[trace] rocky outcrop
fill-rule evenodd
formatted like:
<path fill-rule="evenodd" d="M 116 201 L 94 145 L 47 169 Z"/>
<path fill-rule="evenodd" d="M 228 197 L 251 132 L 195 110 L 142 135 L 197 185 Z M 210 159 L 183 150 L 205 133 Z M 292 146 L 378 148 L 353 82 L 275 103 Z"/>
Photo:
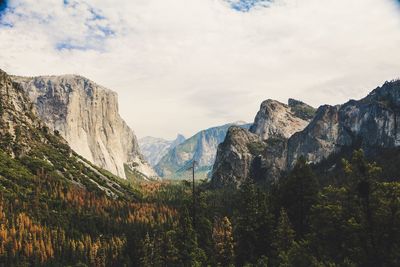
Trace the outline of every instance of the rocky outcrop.
<path fill-rule="evenodd" d="M 309 161 L 317 163 L 331 155 L 340 151 L 344 148 L 355 147 L 362 148 L 367 154 L 372 153 L 377 148 L 394 148 L 400 146 L 400 81 L 386 82 L 382 87 L 379 87 L 373 91 L 366 97 L 358 101 L 352 100 L 340 106 L 323 106 L 319 108 L 317 114 L 314 119 L 305 130 L 294 135 L 288 142 L 288 169 L 292 168 L 299 156 L 304 156 Z"/>
<path fill-rule="evenodd" d="M 187 170 L 194 159 L 197 163 L 196 174 L 197 178 L 207 178 L 213 166 L 217 152 L 218 145 L 223 141 L 230 126 L 235 125 L 239 125 L 244 128 L 248 128 L 250 126 L 241 121 L 233 123 L 211 128 L 201 131 L 169 151 L 160 161 L 155 168 L 158 174 L 162 177 L 179 179 L 184 178 L 189 174 Z"/>
<path fill-rule="evenodd" d="M 156 166 L 158 163 L 167 153 L 178 145 L 182 143 L 186 140 L 184 136 L 180 134 L 178 134 L 175 140 L 169 141 L 171 140 L 166 140 L 161 138 L 157 138 L 148 136 L 139 139 L 139 144 L 140 150 L 144 157 L 151 166 Z"/>
<path fill-rule="evenodd" d="M 41 127 L 39 121 L 36 116 L 36 112 L 23 90 L 14 83 L 4 71 L 0 70 L 0 149 L 13 157 L 22 156 L 29 152 L 38 142 L 39 138 L 35 138 L 34 133 Z"/>
<path fill-rule="evenodd" d="M 303 130 L 307 125 L 309 121 L 298 116 L 292 111 L 292 107 L 289 106 L 274 100 L 269 99 L 262 103 L 259 111 L 256 116 L 253 124 L 250 128 L 250 132 L 259 135 L 261 139 L 266 140 L 271 137 L 279 137 L 288 138 L 294 133 Z"/>
<path fill-rule="evenodd" d="M 83 77 L 74 75 L 65 75 L 63 76 L 46 76 L 30 78 L 18 77 L 12 79 L 21 86 L 35 105 L 39 116 L 49 128 L 61 134 L 71 147 L 75 151 L 86 159 L 118 176 L 125 178 L 125 167 L 129 166 L 142 173 L 146 177 L 152 177 L 157 175 L 145 161 L 139 151 L 138 143 L 133 132 L 119 115 L 117 94 Z"/>
<path fill-rule="evenodd" d="M 388 82 L 374 90 L 366 97 L 358 101 L 352 100 L 342 105 L 332 106 L 324 105 L 319 108 L 314 115 L 309 106 L 296 100 L 289 100 L 289 111 L 274 101 L 269 100 L 263 103 L 253 125 L 249 130 L 258 135 L 263 142 L 263 151 L 256 156 L 248 157 L 248 151 L 241 150 L 249 140 L 230 133 L 224 143 L 233 145 L 220 146 L 217 159 L 214 168 L 212 182 L 216 187 L 229 183 L 237 185 L 245 179 L 250 178 L 256 180 L 267 181 L 278 179 L 282 173 L 292 169 L 299 157 L 303 156 L 308 162 L 319 163 L 326 158 L 345 151 L 361 148 L 365 151 L 366 155 L 373 155 L 384 149 L 398 148 L 400 144 L 400 81 Z M 298 119 L 305 120 L 313 118 L 303 130 L 299 125 Z M 235 164 L 229 164 L 230 160 L 241 159 L 242 163 L 235 160 Z M 240 151 L 234 156 L 235 151 Z M 222 175 L 226 172 L 230 175 Z M 298 118 L 293 119 L 293 115 Z M 240 140 L 235 142 L 231 140 Z"/>
<path fill-rule="evenodd" d="M 217 156 L 212 173 L 212 184 L 217 187 L 226 186 L 238 186 L 245 180 L 250 178 L 257 181 L 269 181 L 277 178 L 286 167 L 287 163 L 287 139 L 295 133 L 304 129 L 309 122 L 310 118 L 315 110 L 311 107 L 299 101 L 291 99 L 288 106 L 275 100 L 267 100 L 262 103 L 253 123 L 249 131 L 230 128 L 224 141 L 218 148 Z"/>
<path fill-rule="evenodd" d="M 235 126 L 231 126 L 228 131 L 225 139 L 218 147 L 218 149 L 212 175 L 213 179 L 211 180 L 213 187 L 221 187 L 226 186 L 239 185 L 244 179 L 250 175 L 253 160 L 265 150 L 265 144 L 260 139 L 258 135 L 252 133 L 245 129 Z"/>

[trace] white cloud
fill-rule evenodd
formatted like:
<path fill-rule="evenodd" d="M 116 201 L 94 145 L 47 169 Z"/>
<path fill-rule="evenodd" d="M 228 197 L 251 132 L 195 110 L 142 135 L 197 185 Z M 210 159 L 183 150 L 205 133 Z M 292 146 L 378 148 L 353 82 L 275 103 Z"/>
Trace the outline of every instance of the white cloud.
<path fill-rule="evenodd" d="M 66 6 L 63 1 L 45 0 L 10 0 L 10 6 L 14 10 L 3 15 L 3 22 L 12 23 L 13 27 L 0 27 L 0 67 L 13 74 L 28 75 L 78 73 L 119 92 L 121 114 L 140 136 L 149 135 L 173 138 L 178 131 L 189 135 L 203 128 L 237 120 L 252 120 L 262 100 L 271 97 L 285 102 L 288 97 L 298 98 L 317 106 L 324 103 L 336 104 L 351 98 L 358 98 L 385 81 L 400 76 L 400 11 L 395 0 L 277 0 L 268 8 L 256 8 L 248 12 L 237 12 L 221 0 L 90 0 L 84 1 L 70 0 Z"/>

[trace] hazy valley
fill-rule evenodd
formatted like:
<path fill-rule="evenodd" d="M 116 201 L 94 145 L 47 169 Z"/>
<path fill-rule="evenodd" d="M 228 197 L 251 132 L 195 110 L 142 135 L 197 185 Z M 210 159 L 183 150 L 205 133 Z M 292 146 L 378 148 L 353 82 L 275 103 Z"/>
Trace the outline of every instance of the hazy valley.
<path fill-rule="evenodd" d="M 0 170 L 2 219 L 0 255 L 3 262 L 12 265 L 22 262 L 43 265 L 84 263 L 95 266 L 133 265 L 144 266 L 192 266 L 198 264 L 224 265 L 249 263 L 279 265 L 286 262 L 293 266 L 316 266 L 338 262 L 362 263 L 366 265 L 387 262 L 388 266 L 398 259 L 395 248 L 383 251 L 386 244 L 397 245 L 399 240 L 398 234 L 386 235 L 387 231 L 396 231 L 400 218 L 398 196 L 400 129 L 400 81 L 387 82 L 362 99 L 335 106 L 324 105 L 316 109 L 298 100 L 290 99 L 287 105 L 271 99 L 263 102 L 252 124 L 238 122 L 203 130 L 186 140 L 181 134 L 173 141 L 150 137 L 138 139 L 118 114 L 118 101 L 115 93 L 81 76 L 52 76 L 29 78 L 10 76 L 1 71 L 1 161 Z M 376 254 L 368 254 L 362 249 L 356 253 L 349 248 L 355 246 L 344 237 L 335 240 L 347 249 L 342 256 L 329 257 L 333 247 L 324 244 L 325 235 L 337 233 L 328 229 L 332 223 L 344 227 L 358 238 L 367 238 L 367 244 L 376 250 Z M 194 160 L 197 164 L 195 172 L 197 183 L 194 196 L 189 182 L 191 178 L 190 167 Z M 349 211 L 341 199 L 347 195 L 353 197 Z M 326 258 L 318 258 L 313 249 L 322 250 Z M 374 220 L 381 224 L 364 229 Z M 362 206 L 367 197 L 371 206 Z M 356 233 L 352 227 L 362 227 Z M 284 244 L 280 238 L 290 238 Z M 72 256 L 64 259 L 65 252 Z M 194 197 L 195 207 L 190 203 Z"/>
<path fill-rule="evenodd" d="M 400 262 L 400 0 L 118 0 L 0 0 L 0 267 L 312 267 L 398 267 Z"/>

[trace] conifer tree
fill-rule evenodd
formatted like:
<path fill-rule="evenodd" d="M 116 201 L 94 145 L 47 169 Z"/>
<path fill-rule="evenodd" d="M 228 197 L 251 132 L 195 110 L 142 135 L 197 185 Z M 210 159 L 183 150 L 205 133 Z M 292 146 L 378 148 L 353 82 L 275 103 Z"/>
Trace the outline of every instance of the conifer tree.
<path fill-rule="evenodd" d="M 198 247 L 197 239 L 196 234 L 193 228 L 192 222 L 188 212 L 187 208 L 184 208 L 180 216 L 179 224 L 177 232 L 177 247 L 180 255 L 180 265 L 186 267 L 197 266 L 201 266 L 201 261 L 205 254 Z"/>
<path fill-rule="evenodd" d="M 273 247 L 276 253 L 277 262 L 279 266 L 289 266 L 289 252 L 293 245 L 295 236 L 295 232 L 292 228 L 287 214 L 285 210 L 281 209 L 278 223 L 277 227 L 275 231 L 275 236 L 274 240 Z"/>
<path fill-rule="evenodd" d="M 216 256 L 216 261 L 218 266 L 222 266 L 225 267 L 229 266 L 233 266 L 234 262 L 234 246 L 233 231 L 232 226 L 230 221 L 226 216 L 220 220 L 216 221 L 213 228 L 213 237 Z"/>
<path fill-rule="evenodd" d="M 281 201 L 283 206 L 286 210 L 295 230 L 299 237 L 303 237 L 306 233 L 308 229 L 310 212 L 312 205 L 316 203 L 318 198 L 318 183 L 316 178 L 310 167 L 306 162 L 305 157 L 300 157 L 295 166 L 286 179 L 284 177 L 281 182 Z"/>

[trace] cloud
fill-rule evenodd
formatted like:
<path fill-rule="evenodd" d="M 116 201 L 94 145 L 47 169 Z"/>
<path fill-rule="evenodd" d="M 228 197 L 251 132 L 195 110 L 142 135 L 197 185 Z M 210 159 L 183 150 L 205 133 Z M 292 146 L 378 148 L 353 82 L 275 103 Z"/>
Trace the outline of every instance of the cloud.
<path fill-rule="evenodd" d="M 104 0 L 68 1 L 40 0 L 11 0 L 7 11 L 0 20 L 0 68 L 17 75 L 33 75 L 75 73 L 83 75 L 119 93 L 121 114 L 140 136 L 149 135 L 173 138 L 179 131 L 189 136 L 199 130 L 231 121 L 242 120 L 252 121 L 260 104 L 264 99 L 271 98 L 286 102 L 288 97 L 295 97 L 316 106 L 325 103 L 335 104 L 343 102 L 350 98 L 358 98 L 385 81 L 399 77 L 400 61 L 400 10 L 395 0 L 303 0 L 245 1 L 203 0 L 124 0 L 116 1 Z M 235 8 L 234 3 L 244 5 L 242 10 Z"/>

